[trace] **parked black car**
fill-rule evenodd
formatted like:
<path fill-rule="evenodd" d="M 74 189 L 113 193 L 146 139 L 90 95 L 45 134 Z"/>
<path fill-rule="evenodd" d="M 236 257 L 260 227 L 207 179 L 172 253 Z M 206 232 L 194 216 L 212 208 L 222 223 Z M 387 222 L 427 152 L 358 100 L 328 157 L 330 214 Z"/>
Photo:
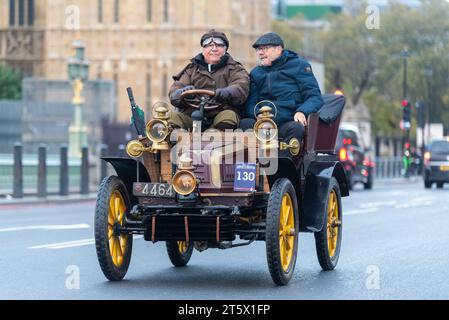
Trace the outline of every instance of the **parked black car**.
<path fill-rule="evenodd" d="M 431 188 L 433 183 L 436 183 L 437 188 L 443 188 L 444 183 L 449 183 L 449 138 L 445 140 L 435 140 L 428 146 L 427 150 L 424 155 L 424 173 L 423 175 L 425 188 Z"/>
<path fill-rule="evenodd" d="M 362 183 L 365 189 L 372 189 L 373 185 L 374 163 L 369 155 L 370 149 L 364 145 L 363 140 L 357 127 L 350 124 L 342 123 L 339 129 L 336 146 L 336 151 L 338 152 L 340 160 L 344 167 L 351 190 L 355 183 Z"/>

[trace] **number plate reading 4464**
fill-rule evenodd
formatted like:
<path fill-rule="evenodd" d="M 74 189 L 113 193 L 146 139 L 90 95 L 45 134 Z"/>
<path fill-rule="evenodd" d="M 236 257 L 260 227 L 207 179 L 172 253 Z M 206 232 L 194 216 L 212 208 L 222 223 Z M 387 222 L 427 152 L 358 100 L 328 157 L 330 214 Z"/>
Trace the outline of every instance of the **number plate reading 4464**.
<path fill-rule="evenodd" d="M 174 198 L 175 195 L 171 184 L 165 183 L 133 183 L 133 192 L 134 196 L 145 196 L 163 198 Z"/>
<path fill-rule="evenodd" d="M 237 163 L 235 168 L 234 187 L 234 191 L 255 191 L 256 173 L 256 163 Z"/>

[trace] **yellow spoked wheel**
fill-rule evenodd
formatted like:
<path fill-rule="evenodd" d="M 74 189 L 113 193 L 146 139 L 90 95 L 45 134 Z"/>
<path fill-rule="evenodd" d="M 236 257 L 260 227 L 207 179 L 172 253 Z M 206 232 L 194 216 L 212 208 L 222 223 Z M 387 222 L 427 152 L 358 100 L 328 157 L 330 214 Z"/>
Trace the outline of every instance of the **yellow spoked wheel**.
<path fill-rule="evenodd" d="M 104 274 L 109 280 L 114 281 L 122 280 L 128 269 L 130 261 L 132 249 L 132 234 L 123 233 L 120 229 L 125 226 L 125 216 L 130 207 L 129 197 L 126 188 L 121 179 L 115 176 L 105 177 L 101 184 L 97 198 L 95 213 L 95 241 L 98 260 L 101 268 Z"/>
<path fill-rule="evenodd" d="M 327 210 L 327 235 L 328 251 L 331 258 L 335 256 L 335 253 L 337 248 L 339 227 L 341 223 L 339 220 L 339 209 L 336 192 L 333 188 L 330 194 Z"/>
<path fill-rule="evenodd" d="M 284 271 L 288 271 L 291 261 L 293 254 L 295 236 L 294 213 L 293 206 L 290 195 L 287 192 L 283 197 L 282 201 L 280 217 L 279 226 L 279 238 L 280 252 L 281 264 L 284 270 Z"/>
<path fill-rule="evenodd" d="M 166 244 L 167 252 L 171 262 L 176 267 L 182 267 L 187 265 L 192 255 L 193 251 L 193 243 L 184 241 L 167 241 Z"/>
<path fill-rule="evenodd" d="M 177 241 L 179 252 L 182 254 L 186 253 L 188 247 L 188 243 L 185 241 Z"/>
<path fill-rule="evenodd" d="M 127 234 L 118 234 L 113 230 L 119 226 L 117 225 L 123 226 L 124 222 L 124 218 L 126 207 L 123 197 L 118 190 L 114 190 L 111 196 L 109 205 L 108 224 L 108 232 L 109 246 L 110 252 L 113 262 L 116 267 L 121 267 L 123 263 L 124 257 L 127 250 Z"/>
<path fill-rule="evenodd" d="M 268 265 L 272 279 L 278 285 L 286 285 L 292 277 L 296 262 L 298 242 L 298 214 L 296 192 L 290 180 L 283 178 L 278 180 L 273 184 L 268 202 L 266 217 L 266 230 L 265 235 L 267 258 Z"/>
<path fill-rule="evenodd" d="M 336 267 L 338 260 L 340 251 L 342 236 L 342 221 L 341 198 L 339 185 L 336 179 L 331 178 L 326 205 L 326 209 L 324 226 L 320 232 L 315 233 L 315 240 L 318 260 L 323 270 L 332 270 Z"/>

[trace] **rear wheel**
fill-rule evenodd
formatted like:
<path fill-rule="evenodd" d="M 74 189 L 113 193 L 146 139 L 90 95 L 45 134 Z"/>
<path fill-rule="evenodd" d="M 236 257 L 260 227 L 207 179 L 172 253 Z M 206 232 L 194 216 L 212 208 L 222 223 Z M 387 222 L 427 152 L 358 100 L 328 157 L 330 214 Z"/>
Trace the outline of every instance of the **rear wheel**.
<path fill-rule="evenodd" d="M 321 231 L 315 233 L 316 250 L 318 259 L 322 269 L 326 271 L 334 269 L 338 262 L 342 238 L 342 216 L 341 195 L 339 185 L 336 179 L 333 176 L 330 181 L 326 207 L 326 221 Z"/>
<path fill-rule="evenodd" d="M 269 197 L 266 218 L 266 233 L 265 237 L 266 243 L 267 261 L 270 273 L 273 280 L 277 285 L 286 285 L 292 277 L 295 267 L 297 254 L 299 223 L 296 193 L 294 187 L 290 181 L 284 177 L 275 181 Z"/>
<path fill-rule="evenodd" d="M 193 247 L 194 247 L 192 242 L 189 243 L 185 241 L 167 241 L 166 246 L 167 252 L 171 262 L 176 267 L 182 267 L 187 265 L 192 255 L 193 251 Z"/>
<path fill-rule="evenodd" d="M 119 229 L 124 226 L 126 213 L 130 207 L 130 200 L 125 186 L 121 179 L 115 176 L 105 177 L 100 186 L 95 211 L 95 242 L 98 260 L 101 268 L 106 278 L 112 281 L 118 281 L 123 279 L 128 269 L 131 257 L 132 247 L 132 234 L 126 234 L 120 233 Z"/>
<path fill-rule="evenodd" d="M 442 182 L 437 182 L 436 184 L 438 189 L 442 189 L 444 185 L 444 183 Z"/>

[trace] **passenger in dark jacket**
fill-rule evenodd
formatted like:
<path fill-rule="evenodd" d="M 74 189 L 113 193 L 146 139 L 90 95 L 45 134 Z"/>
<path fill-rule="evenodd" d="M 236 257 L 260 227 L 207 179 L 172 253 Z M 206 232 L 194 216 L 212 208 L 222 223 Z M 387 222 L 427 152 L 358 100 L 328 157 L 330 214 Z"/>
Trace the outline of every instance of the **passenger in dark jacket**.
<path fill-rule="evenodd" d="M 307 124 L 307 116 L 318 111 L 324 105 L 320 89 L 309 63 L 295 53 L 284 48 L 284 43 L 280 36 L 274 33 L 269 33 L 260 37 L 253 45 L 259 55 L 260 65 L 253 69 L 250 74 L 250 94 L 245 107 L 247 119 L 242 120 L 240 126 L 243 130 L 252 128 L 255 122 L 254 115 L 254 108 L 257 103 L 264 100 L 270 100 L 275 104 L 277 113 L 273 119 L 279 128 L 279 137 L 288 143 L 294 136 L 301 142 L 304 132 L 304 128 Z"/>

